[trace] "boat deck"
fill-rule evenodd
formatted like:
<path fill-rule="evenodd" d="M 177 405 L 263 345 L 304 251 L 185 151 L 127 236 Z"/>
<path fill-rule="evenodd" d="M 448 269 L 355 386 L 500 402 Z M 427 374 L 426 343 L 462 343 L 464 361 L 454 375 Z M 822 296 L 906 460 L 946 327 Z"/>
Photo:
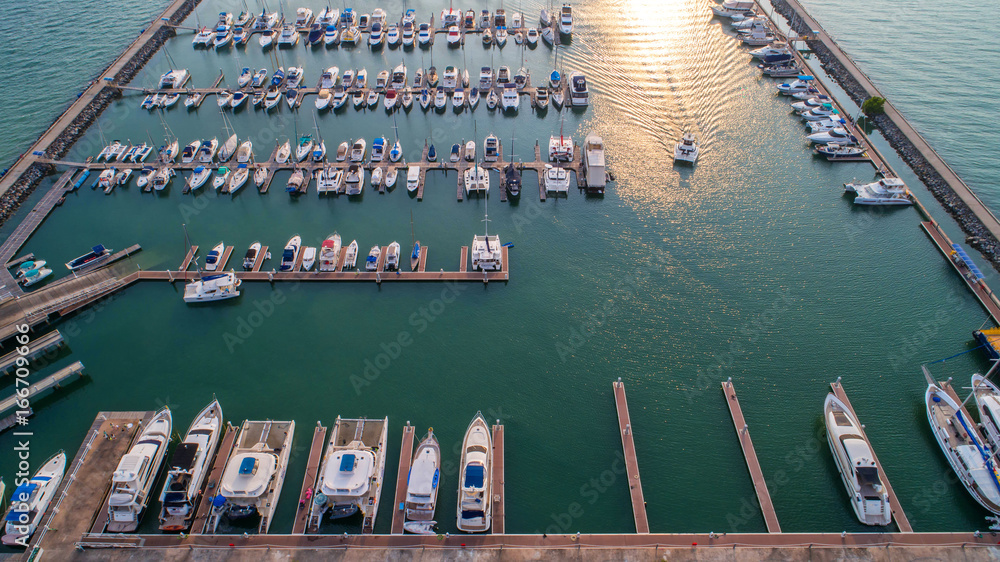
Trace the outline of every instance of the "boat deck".
<path fill-rule="evenodd" d="M 414 442 L 414 427 L 408 423 L 403 429 L 394 500 L 392 511 L 391 534 L 400 534 L 404 532 L 403 526 L 405 519 L 405 502 L 407 491 L 407 485 L 410 467 L 412 461 Z"/>
<path fill-rule="evenodd" d="M 111 490 L 111 481 L 109 476 L 117 466 L 117 462 L 132 446 L 141 433 L 142 426 L 146 423 L 151 420 L 155 412 L 151 412 L 149 417 L 145 417 L 138 423 L 134 424 L 135 431 L 131 433 L 130 438 L 124 449 L 109 471 L 104 474 L 104 482 L 100 485 L 100 489 L 103 493 L 103 500 L 100 508 L 96 513 L 89 531 L 91 533 L 103 533 L 107 526 L 109 517 L 109 501 Z M 154 495 L 154 490 L 150 489 L 150 496 Z M 109 436 L 115 434 L 108 432 Z M 126 435 L 131 432 L 125 431 Z"/>
<path fill-rule="evenodd" d="M 493 534 L 505 534 L 505 461 L 504 452 L 505 448 L 504 431 L 504 426 L 498 423 L 491 427 L 493 446 L 492 469 L 491 479 L 492 503 L 492 519 L 491 530 Z"/>
<path fill-rule="evenodd" d="M 768 533 L 781 533 L 779 522 L 751 439 L 748 426 L 743 416 L 742 411 L 733 386 L 731 379 L 722 383 L 722 387 L 746 461 L 767 528 Z"/>
<path fill-rule="evenodd" d="M 954 401 L 960 405 L 960 411 L 962 415 L 968 422 L 972 435 L 965 432 L 964 428 L 960 429 L 955 427 L 955 432 L 949 434 L 949 439 L 952 443 L 952 446 L 965 445 L 973 445 L 972 440 L 974 437 L 980 443 L 988 443 L 973 420 L 976 420 L 970 414 L 961 398 L 957 394 L 949 381 L 938 381 L 938 386 L 950 396 Z M 940 416 L 940 412 L 935 412 L 942 427 L 949 427 L 946 423 Z M 938 403 L 942 410 L 946 408 L 950 411 L 951 410 L 942 403 Z"/>
<path fill-rule="evenodd" d="M 227 422 L 224 433 L 206 481 L 206 486 L 199 503 L 190 531 L 194 534 L 200 534 L 204 532 L 212 507 L 212 499 L 215 495 L 224 470 L 235 443 L 238 433 L 238 429 Z"/>
<path fill-rule="evenodd" d="M 40 393 L 51 388 L 59 389 L 65 380 L 74 375 L 83 375 L 84 367 L 81 361 L 77 361 L 72 364 L 46 377 L 39 381 L 30 384 L 27 388 L 27 395 L 22 397 L 30 400 Z M 3 413 L 17 405 L 17 401 L 21 398 L 20 391 L 22 389 L 17 389 L 12 395 L 0 401 L 0 413 Z"/>
<path fill-rule="evenodd" d="M 103 509 L 110 486 L 110 475 L 116 468 L 121 458 L 129 449 L 143 423 L 151 419 L 154 411 L 141 412 L 99 412 L 88 431 L 81 446 L 67 467 L 65 475 L 48 511 L 29 545 L 29 553 L 32 546 L 43 548 L 48 557 L 57 560 L 71 560 L 75 554 L 77 540 L 94 527 L 95 519 L 106 519 L 107 510 Z"/>
<path fill-rule="evenodd" d="M 913 529 L 909 522 L 882 466 L 876 455 L 874 448 L 869 440 L 862 424 L 859 430 L 866 443 L 872 452 L 873 458 L 877 468 L 880 480 L 887 493 L 892 513 L 893 520 L 901 532 L 912 533 Z M 831 388 L 835 396 L 843 402 L 855 419 L 860 420 L 844 390 L 839 378 L 836 382 L 831 383 Z"/>
<path fill-rule="evenodd" d="M 623 382 L 619 379 L 613 385 L 620 435 L 622 442 L 632 507 L 635 523 L 636 533 L 646 534 L 650 532 L 645 506 L 636 454 L 626 396 Z"/>
<path fill-rule="evenodd" d="M 298 497 L 299 502 L 296 508 L 295 518 L 293 523 L 292 534 L 305 534 L 311 497 L 310 490 L 315 491 L 313 487 L 316 483 L 321 463 L 328 428 L 317 423 L 313 434 L 310 448 L 307 459 L 307 465 L 300 493 Z"/>

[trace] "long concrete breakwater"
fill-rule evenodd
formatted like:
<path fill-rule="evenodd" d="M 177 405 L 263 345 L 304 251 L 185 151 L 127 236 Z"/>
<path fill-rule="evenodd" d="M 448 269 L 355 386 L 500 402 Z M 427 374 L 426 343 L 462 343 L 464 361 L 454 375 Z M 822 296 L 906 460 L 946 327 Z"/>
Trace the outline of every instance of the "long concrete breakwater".
<path fill-rule="evenodd" d="M 109 81 L 115 84 L 128 84 L 166 41 L 176 34 L 174 26 L 180 24 L 202 0 L 173 0 L 160 17 L 155 20 L 113 61 L 101 73 L 12 166 L 6 175 L 0 179 L 0 225 L 10 218 L 33 191 L 43 177 L 54 169 L 51 165 L 39 162 L 41 158 L 60 159 L 87 130 L 115 98 L 121 96 L 120 91 L 110 86 Z"/>
<path fill-rule="evenodd" d="M 975 194 L 972 190 L 940 156 L 891 103 L 887 99 L 884 114 L 867 117 L 879 130 L 899 156 L 913 171 L 967 235 L 966 242 L 979 251 L 1000 271 L 1000 221 Z M 776 11 L 788 20 L 792 29 L 807 38 L 807 44 L 820 61 L 827 74 L 838 83 L 858 106 L 871 97 L 884 97 L 868 77 L 817 22 L 809 15 L 798 0 L 770 0 Z"/>

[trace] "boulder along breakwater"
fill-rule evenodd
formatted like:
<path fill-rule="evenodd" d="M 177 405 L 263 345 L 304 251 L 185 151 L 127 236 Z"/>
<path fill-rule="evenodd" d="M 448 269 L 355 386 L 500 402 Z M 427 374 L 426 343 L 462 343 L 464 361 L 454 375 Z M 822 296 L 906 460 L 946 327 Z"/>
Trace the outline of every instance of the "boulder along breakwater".
<path fill-rule="evenodd" d="M 910 139 L 888 115 L 865 116 L 877 128 L 903 161 L 907 164 L 959 225 L 966 234 L 966 243 L 980 251 L 989 262 L 1000 272 L 1000 242 L 916 147 Z M 859 106 L 870 97 L 868 92 L 825 44 L 820 41 L 810 39 L 806 41 L 826 72 L 851 98 Z M 792 30 L 807 38 L 813 31 L 799 15 L 798 11 L 785 0 L 770 0 L 774 9 L 787 20 Z"/>
<path fill-rule="evenodd" d="M 87 85 L 88 89 L 98 83 L 101 89 L 82 109 L 73 104 L 65 112 L 77 111 L 77 115 L 69 125 L 63 129 L 45 151 L 44 157 L 50 159 L 60 159 L 88 129 L 115 98 L 122 96 L 120 90 L 100 80 L 118 60 L 117 58 L 98 73 L 98 77 Z M 164 12 L 153 23 L 159 22 L 161 17 L 167 17 L 167 21 L 138 49 L 112 78 L 114 84 L 128 84 L 168 39 L 176 35 L 175 26 L 179 25 L 202 0 L 185 0 L 168 16 Z M 55 167 L 50 164 L 35 162 L 30 165 L 0 198 L 0 225 L 4 224 L 19 208 L 35 189 L 43 177 L 53 172 Z M 141 32 L 135 42 L 128 45 L 123 52 L 127 52 L 143 39 Z M 53 125 L 60 119 L 61 115 L 53 121 Z M 167 8 L 168 13 L 174 4 Z M 21 158 L 30 156 L 26 153 Z"/>

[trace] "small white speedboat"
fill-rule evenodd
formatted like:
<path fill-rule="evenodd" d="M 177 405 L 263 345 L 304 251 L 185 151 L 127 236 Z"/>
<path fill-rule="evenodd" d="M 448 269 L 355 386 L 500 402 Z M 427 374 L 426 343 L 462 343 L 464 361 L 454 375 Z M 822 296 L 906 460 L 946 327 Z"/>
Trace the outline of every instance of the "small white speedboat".
<path fill-rule="evenodd" d="M 212 172 L 211 169 L 204 166 L 198 166 L 193 170 L 191 175 L 188 179 L 188 184 L 189 190 L 195 190 L 200 188 L 206 183 Z"/>
<path fill-rule="evenodd" d="M 315 263 L 316 259 L 317 251 L 316 247 L 304 247 L 303 250 L 302 270 L 307 271 L 311 270 Z"/>
<path fill-rule="evenodd" d="M 690 133 L 685 133 L 682 137 L 682 141 L 675 145 L 674 158 L 675 162 L 686 162 L 694 164 L 699 156 L 699 148 L 695 136 Z"/>
<path fill-rule="evenodd" d="M 213 180 L 213 188 L 217 190 L 225 186 L 229 178 L 231 173 L 228 167 L 222 165 L 217 171 L 215 176 Z"/>
<path fill-rule="evenodd" d="M 221 260 L 225 247 L 224 242 L 221 242 L 214 246 L 206 257 L 205 262 L 205 271 L 215 271 L 219 269 L 221 265 Z"/>
<path fill-rule="evenodd" d="M 377 269 L 379 258 L 381 254 L 381 249 L 379 245 L 374 245 L 371 249 L 366 259 L 365 267 L 366 271 L 374 271 Z"/>
<path fill-rule="evenodd" d="M 358 255 L 358 245 L 356 240 L 352 240 L 351 244 L 347 247 L 344 260 L 343 270 L 355 269 Z"/>

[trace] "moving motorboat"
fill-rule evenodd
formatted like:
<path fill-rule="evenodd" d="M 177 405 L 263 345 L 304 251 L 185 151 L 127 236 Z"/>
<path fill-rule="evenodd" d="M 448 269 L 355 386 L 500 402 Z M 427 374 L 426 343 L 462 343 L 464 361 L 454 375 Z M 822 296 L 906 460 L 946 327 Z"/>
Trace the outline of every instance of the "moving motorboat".
<path fill-rule="evenodd" d="M 912 205 L 913 202 L 909 195 L 909 190 L 901 179 L 893 177 L 887 177 L 875 182 L 867 184 L 844 183 L 845 192 L 855 194 L 854 203 L 864 205 Z"/>
<path fill-rule="evenodd" d="M 491 486 L 492 472 L 492 440 L 488 426 L 481 412 L 477 412 L 466 433 L 463 442 L 459 476 L 457 528 L 464 532 L 484 532 L 490 529 L 492 498 Z"/>
<path fill-rule="evenodd" d="M 697 143 L 696 138 L 692 133 L 685 133 L 682 137 L 681 141 L 675 145 L 674 158 L 674 162 L 685 162 L 695 164 L 699 154 L 699 147 Z"/>
<path fill-rule="evenodd" d="M 343 419 L 338 416 L 330 435 L 315 484 L 315 494 L 309 506 L 306 529 L 310 532 L 319 533 L 323 518 L 338 519 L 361 513 L 362 517 L 362 534 L 369 534 L 373 532 L 383 485 L 386 452 L 388 419 Z"/>
<path fill-rule="evenodd" d="M 205 529 L 205 533 L 215 533 L 223 516 L 231 520 L 243 520 L 253 517 L 259 517 L 258 533 L 264 534 L 268 531 L 279 499 L 291 451 L 295 425 L 294 421 L 247 421 L 242 424 L 220 480 Z"/>
<path fill-rule="evenodd" d="M 164 458 L 172 432 L 172 419 L 170 409 L 165 407 L 156 413 L 136 438 L 135 443 L 121 459 L 111 477 L 111 490 L 108 497 L 108 516 L 106 532 L 113 533 L 134 532 L 138 527 L 141 516 L 149 500 L 149 493 L 156 478 Z"/>
<path fill-rule="evenodd" d="M 298 235 L 291 237 L 284 248 L 279 268 L 279 271 L 285 272 L 292 271 L 296 264 L 301 245 L 301 237 Z"/>
<path fill-rule="evenodd" d="M 946 392 L 934 384 L 929 384 L 925 396 L 928 420 L 933 433 L 945 456 L 958 478 L 977 502 L 995 515 L 1000 515 L 1000 485 L 998 481 L 996 464 L 986 444 L 981 442 L 974 422 L 963 415 L 961 406 Z"/>
<path fill-rule="evenodd" d="M 44 462 L 30 479 L 21 478 L 10 498 L 10 506 L 4 518 L 5 525 L 2 540 L 3 545 L 13 547 L 28 547 L 28 542 L 46 513 L 63 479 L 67 460 L 64 452 L 61 450 Z"/>
<path fill-rule="evenodd" d="M 159 518 L 161 531 L 185 531 L 189 529 L 193 521 L 205 478 L 207 477 L 223 428 L 223 416 L 221 406 L 218 401 L 213 399 L 194 419 L 183 440 L 175 449 L 167 465 L 168 473 L 160 496 L 161 508 Z"/>
<path fill-rule="evenodd" d="M 824 418 L 829 445 L 856 515 L 861 523 L 868 525 L 890 525 L 892 517 L 888 494 L 881 481 L 875 456 L 868 442 L 864 437 L 862 427 L 850 409 L 831 392 L 826 398 L 824 405 Z"/>

